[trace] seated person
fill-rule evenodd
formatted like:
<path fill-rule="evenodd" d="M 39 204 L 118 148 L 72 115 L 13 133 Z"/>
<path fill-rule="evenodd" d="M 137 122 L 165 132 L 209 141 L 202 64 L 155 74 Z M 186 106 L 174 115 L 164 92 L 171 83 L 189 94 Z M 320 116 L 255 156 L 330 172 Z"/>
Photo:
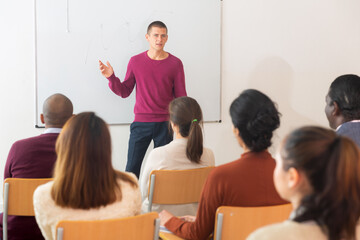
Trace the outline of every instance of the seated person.
<path fill-rule="evenodd" d="M 147 195 L 148 193 L 149 177 L 152 170 L 161 170 L 165 169 L 172 170 L 179 170 L 199 168 L 210 166 L 214 166 L 214 156 L 211 150 L 203 147 L 202 118 L 202 112 L 200 107 L 195 99 L 188 97 L 181 97 L 173 100 L 169 105 L 170 121 L 171 128 L 175 133 L 175 140 L 164 146 L 153 149 L 150 154 L 145 164 L 144 169 L 140 178 L 140 183 L 143 201 L 142 208 L 142 212 L 147 212 L 149 203 Z M 152 205 L 152 211 L 156 211 L 159 212 L 164 209 L 172 212 L 177 215 L 195 215 L 197 210 L 197 203 L 190 203 L 192 204 L 172 205 L 160 205 L 156 204 Z"/>
<path fill-rule="evenodd" d="M 275 189 L 272 178 L 273 173 L 275 166 L 275 161 L 266 149 L 271 146 L 271 140 L 274 130 L 278 128 L 280 124 L 279 115 L 280 115 L 271 99 L 257 90 L 250 89 L 242 92 L 239 97 L 234 100 L 230 108 L 230 113 L 233 124 L 233 132 L 240 146 L 243 148 L 244 152 L 238 160 L 219 166 L 212 170 L 207 179 L 203 188 L 199 203 L 199 207 L 195 218 L 184 217 L 180 218 L 175 217 L 164 209 L 160 214 L 161 225 L 163 225 L 176 235 L 186 239 L 207 239 L 214 229 L 216 209 L 221 206 L 265 206 L 282 204 L 286 203 L 278 194 Z"/>
<path fill-rule="evenodd" d="M 126 173 L 114 170 L 112 166 L 111 155 L 111 139 L 109 130 L 106 123 L 92 112 L 84 112 L 72 117 L 65 125 L 56 143 L 56 148 L 57 158 L 54 173 L 54 180 L 38 187 L 34 193 L 34 205 L 35 217 L 41 231 L 45 239 L 55 239 L 56 233 L 56 224 L 61 220 L 97 220 L 133 216 L 140 213 L 141 203 L 141 196 L 136 177 L 133 173 Z"/>
<path fill-rule="evenodd" d="M 332 82 L 328 93 L 326 97 L 326 105 L 325 112 L 329 122 L 330 127 L 336 130 L 337 134 L 349 137 L 351 139 L 360 147 L 360 77 L 356 75 L 349 74 L 347 75 L 343 75 L 337 78 Z"/>
<path fill-rule="evenodd" d="M 55 144 L 57 138 L 64 124 L 73 115 L 73 106 L 70 100 L 65 96 L 61 94 L 54 94 L 46 99 L 43 105 L 43 112 L 40 116 L 42 123 L 45 124 L 45 131 L 41 135 L 17 141 L 11 147 L 4 170 L 4 179 L 9 178 L 52 178 L 53 167 L 56 161 Z M 44 239 L 37 225 L 34 217 L 30 216 L 12 216 L 8 215 L 8 239 L 31 239 L 35 240 L 40 239 Z M 3 217 L 1 213 L 0 218 L 0 238 L 3 239 L 3 234 L 2 223 Z"/>
<path fill-rule="evenodd" d="M 275 239 L 288 239 L 292 240 L 309 239 L 323 240 L 360 239 L 360 228 L 358 222 L 360 215 L 360 155 L 356 144 L 346 137 L 336 135 L 333 131 L 318 127 L 303 127 L 294 131 L 287 136 L 280 147 L 276 160 L 276 168 L 274 172 L 274 180 L 276 188 L 280 195 L 291 202 L 294 209 L 288 221 L 267 226 L 259 229 L 249 236 L 248 240 Z"/>

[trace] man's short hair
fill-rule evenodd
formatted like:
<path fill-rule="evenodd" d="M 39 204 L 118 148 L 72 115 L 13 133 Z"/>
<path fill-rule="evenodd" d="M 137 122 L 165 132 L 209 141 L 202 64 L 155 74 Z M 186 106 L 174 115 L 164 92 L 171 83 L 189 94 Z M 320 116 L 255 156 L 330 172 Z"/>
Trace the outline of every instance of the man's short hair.
<path fill-rule="evenodd" d="M 159 21 L 155 21 L 151 23 L 150 24 L 147 29 L 147 34 L 149 34 L 152 28 L 154 27 L 165 28 L 166 30 L 166 34 L 168 31 L 166 26 L 163 22 Z"/>
<path fill-rule="evenodd" d="M 348 74 L 340 76 L 334 80 L 331 84 L 328 95 L 332 102 L 336 102 L 343 116 L 346 121 L 350 121 L 360 119 L 360 77 L 356 75 L 352 74 Z"/>

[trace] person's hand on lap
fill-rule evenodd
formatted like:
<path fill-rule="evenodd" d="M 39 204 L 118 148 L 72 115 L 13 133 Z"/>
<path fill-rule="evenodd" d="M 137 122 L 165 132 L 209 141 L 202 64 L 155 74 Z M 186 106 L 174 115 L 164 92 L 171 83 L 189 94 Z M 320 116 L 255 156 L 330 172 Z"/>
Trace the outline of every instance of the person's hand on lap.
<path fill-rule="evenodd" d="M 185 216 L 181 216 L 180 219 L 185 221 L 188 222 L 195 222 L 196 218 L 196 216 L 186 215 Z"/>
<path fill-rule="evenodd" d="M 175 216 L 169 212 L 165 210 L 161 211 L 159 214 L 160 220 L 160 224 L 161 226 L 165 226 L 166 223 L 173 217 Z"/>

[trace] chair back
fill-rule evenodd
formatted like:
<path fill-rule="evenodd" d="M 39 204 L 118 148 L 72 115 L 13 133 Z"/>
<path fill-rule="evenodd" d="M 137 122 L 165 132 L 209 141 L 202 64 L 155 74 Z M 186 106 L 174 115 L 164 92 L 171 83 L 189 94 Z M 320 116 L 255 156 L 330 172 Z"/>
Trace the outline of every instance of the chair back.
<path fill-rule="evenodd" d="M 282 204 L 284 205 L 279 205 L 260 207 L 229 207 L 223 206 L 218 208 L 216 214 L 215 230 L 214 235 L 215 236 L 214 240 L 246 239 L 247 236 L 255 230 L 261 227 L 266 225 L 284 221 L 288 218 L 292 210 L 291 204 Z"/>
<path fill-rule="evenodd" d="M 143 240 L 159 240 L 159 234 L 160 220 L 158 217 L 158 213 L 152 212 L 141 215 L 130 217 L 113 219 L 86 221 L 73 221 L 67 220 L 59 221 L 56 227 L 57 231 L 57 240 L 96 240 L 100 239 L 113 240 L 117 239 L 136 240 L 142 239 Z"/>
<path fill-rule="evenodd" d="M 34 216 L 33 198 L 33 194 L 35 190 L 38 186 L 46 183 L 54 179 L 51 178 L 33 179 L 18 178 L 7 178 L 4 182 L 4 200 L 3 223 L 3 239 L 7 240 L 7 223 L 8 215 L 23 216 Z"/>
<path fill-rule="evenodd" d="M 202 189 L 207 177 L 210 172 L 214 167 L 212 166 L 210 167 L 200 168 L 196 169 L 180 170 L 153 170 L 150 175 L 150 181 L 148 194 L 149 200 L 149 206 L 148 211 L 151 212 L 152 204 L 180 204 L 195 203 L 199 201 L 200 196 Z"/>

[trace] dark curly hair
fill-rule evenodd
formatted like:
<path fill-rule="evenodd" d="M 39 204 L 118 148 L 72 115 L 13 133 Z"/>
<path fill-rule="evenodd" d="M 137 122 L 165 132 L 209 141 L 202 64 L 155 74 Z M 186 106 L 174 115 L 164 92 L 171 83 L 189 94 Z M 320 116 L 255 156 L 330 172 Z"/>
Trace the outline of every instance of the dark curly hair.
<path fill-rule="evenodd" d="M 240 136 L 248 148 L 252 151 L 259 152 L 264 150 L 271 146 L 271 139 L 273 135 L 273 131 L 279 127 L 280 123 L 280 114 L 271 99 L 260 91 L 253 89 L 249 89 L 242 92 L 232 103 L 230 107 L 230 113 L 234 127 L 238 129 Z"/>

